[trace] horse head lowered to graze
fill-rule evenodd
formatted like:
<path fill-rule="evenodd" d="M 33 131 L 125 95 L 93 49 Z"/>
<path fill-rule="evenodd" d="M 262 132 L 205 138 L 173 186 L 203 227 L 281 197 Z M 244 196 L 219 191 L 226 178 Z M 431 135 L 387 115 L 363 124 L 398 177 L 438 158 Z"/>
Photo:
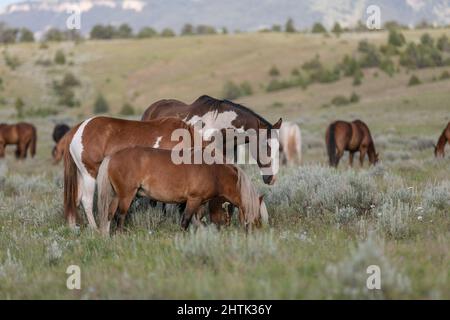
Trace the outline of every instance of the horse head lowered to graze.
<path fill-rule="evenodd" d="M 212 131 L 221 131 L 223 135 L 223 144 L 222 149 L 227 155 L 232 151 L 234 152 L 234 160 L 236 160 L 237 150 L 237 145 L 249 143 L 252 136 L 251 133 L 255 133 L 257 142 L 255 148 L 251 148 L 252 155 L 260 168 L 263 181 L 267 184 L 272 184 L 275 182 L 278 162 L 278 157 L 270 157 L 272 154 L 272 147 L 274 147 L 275 154 L 278 150 L 278 135 L 277 130 L 281 127 L 282 120 L 280 119 L 273 125 L 261 116 L 245 106 L 240 105 L 227 100 L 219 100 L 206 95 L 203 95 L 189 105 L 177 100 L 161 100 L 156 102 L 146 109 L 141 120 L 146 121 L 170 116 L 179 118 L 188 124 L 194 125 L 201 121 L 202 127 L 203 139 L 209 140 Z M 238 135 L 242 135 L 243 139 L 236 139 L 232 138 L 232 141 L 228 141 L 231 145 L 232 150 L 226 146 L 227 141 L 225 132 L 231 131 Z M 244 134 L 249 133 L 250 137 Z"/>
<path fill-rule="evenodd" d="M 436 157 L 445 157 L 445 147 L 448 141 L 449 143 L 450 141 L 450 122 L 449 122 L 446 127 L 443 131 L 439 138 L 434 150 L 435 156 Z"/>
<path fill-rule="evenodd" d="M 341 158 L 346 150 L 350 152 L 349 157 L 350 166 L 352 166 L 354 153 L 360 151 L 360 165 L 363 166 L 364 160 L 367 153 L 369 161 L 372 165 L 376 164 L 379 160 L 378 154 L 375 149 L 374 143 L 368 126 L 360 120 L 356 120 L 352 122 L 340 121 L 335 121 L 328 126 L 326 133 L 326 143 L 330 166 L 337 167 Z"/>
<path fill-rule="evenodd" d="M 52 150 L 53 163 L 56 164 L 60 162 L 63 157 L 64 146 L 67 141 L 62 141 L 64 142 L 60 143 L 62 139 L 66 136 L 66 133 L 70 131 L 70 127 L 68 125 L 64 124 L 56 124 L 54 128 L 52 135 L 53 140 L 56 144 Z"/>
<path fill-rule="evenodd" d="M 281 163 L 284 165 L 301 164 L 301 156 L 302 144 L 301 131 L 298 125 L 292 122 L 285 121 L 281 126 L 279 133 Z"/>
<path fill-rule="evenodd" d="M 36 153 L 37 136 L 37 132 L 35 126 L 28 123 L 22 122 L 15 124 L 0 124 L 0 158 L 3 158 L 5 155 L 5 149 L 7 145 L 17 145 L 15 154 L 17 159 L 26 159 L 28 150 L 30 149 L 30 153 L 33 158 Z"/>
<path fill-rule="evenodd" d="M 96 229 L 96 224 L 93 214 L 93 201 L 96 183 L 96 179 L 99 167 L 105 157 L 126 148 L 137 146 L 144 146 L 156 148 L 169 149 L 179 145 L 180 141 L 172 141 L 172 133 L 177 129 L 185 129 L 192 137 L 194 133 L 193 128 L 177 118 L 164 118 L 146 122 L 117 119 L 108 117 L 95 117 L 84 121 L 73 128 L 66 134 L 68 139 L 64 150 L 64 208 L 65 216 L 70 226 L 75 227 L 77 212 L 77 207 L 82 203 L 90 226 Z M 193 145 L 186 145 L 190 149 Z"/>
<path fill-rule="evenodd" d="M 100 167 L 97 178 L 98 190 L 98 208 L 100 220 L 100 231 L 104 234 L 109 234 L 110 223 L 118 209 L 119 211 L 119 220 L 118 229 L 122 230 L 124 221 L 132 201 L 136 195 L 143 196 L 166 203 L 187 203 L 181 222 L 182 228 L 186 230 L 189 226 L 192 218 L 204 203 L 219 197 L 223 197 L 239 209 L 239 221 L 248 231 L 254 227 L 259 227 L 268 220 L 267 210 L 262 199 L 258 194 L 250 179 L 243 170 L 234 165 L 220 164 L 175 164 L 172 160 L 172 151 L 159 149 L 139 147 L 125 149 L 105 158 Z"/>

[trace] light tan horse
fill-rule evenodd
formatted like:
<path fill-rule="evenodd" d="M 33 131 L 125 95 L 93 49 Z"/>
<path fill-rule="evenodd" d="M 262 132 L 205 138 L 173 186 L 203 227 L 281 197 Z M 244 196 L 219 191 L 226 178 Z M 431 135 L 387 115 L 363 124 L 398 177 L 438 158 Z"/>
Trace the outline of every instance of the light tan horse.
<path fill-rule="evenodd" d="M 286 121 L 282 123 L 279 134 L 280 148 L 281 163 L 284 165 L 299 165 L 302 159 L 301 155 L 302 147 L 302 140 L 301 131 L 298 125 L 292 122 Z"/>
<path fill-rule="evenodd" d="M 100 231 L 104 234 L 109 234 L 110 223 L 118 208 L 119 218 L 118 231 L 122 230 L 124 221 L 132 201 L 137 194 L 158 201 L 166 203 L 186 203 L 185 211 L 182 218 L 181 225 L 183 229 L 187 229 L 193 217 L 204 203 L 215 198 L 223 197 L 239 209 L 239 222 L 248 230 L 254 227 L 259 227 L 268 220 L 267 210 L 262 199 L 258 194 L 249 177 L 238 167 L 234 165 L 218 164 L 175 164 L 172 160 L 172 152 L 167 150 L 139 147 L 125 149 L 105 158 L 100 166 L 97 179 L 98 191 L 98 208 L 100 220 Z"/>

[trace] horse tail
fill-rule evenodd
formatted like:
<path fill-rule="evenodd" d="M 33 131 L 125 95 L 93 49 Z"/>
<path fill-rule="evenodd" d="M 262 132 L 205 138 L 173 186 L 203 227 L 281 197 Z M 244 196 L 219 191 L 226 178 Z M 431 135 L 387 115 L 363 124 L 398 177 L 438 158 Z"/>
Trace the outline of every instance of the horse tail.
<path fill-rule="evenodd" d="M 329 160 L 330 166 L 336 166 L 337 159 L 336 150 L 336 139 L 335 137 L 336 123 L 332 123 L 329 127 L 329 130 L 327 144 L 327 149 Z"/>
<path fill-rule="evenodd" d="M 105 235 L 109 235 L 109 215 L 110 207 L 112 200 L 114 196 L 114 191 L 111 183 L 109 179 L 108 169 L 111 157 L 107 156 L 109 157 L 105 157 L 100 166 L 97 177 L 97 190 L 98 192 L 97 203 L 99 218 L 99 228 L 101 233 Z"/>
<path fill-rule="evenodd" d="M 37 137 L 37 132 L 35 127 L 33 127 L 32 130 L 32 134 L 31 143 L 30 148 L 31 146 L 31 156 L 34 157 L 36 153 Z"/>
<path fill-rule="evenodd" d="M 68 143 L 65 148 L 64 155 L 64 207 L 65 217 L 71 227 L 75 226 L 76 219 L 77 215 L 77 207 L 78 185 L 78 169 L 73 159 L 69 149 L 71 143 Z"/>

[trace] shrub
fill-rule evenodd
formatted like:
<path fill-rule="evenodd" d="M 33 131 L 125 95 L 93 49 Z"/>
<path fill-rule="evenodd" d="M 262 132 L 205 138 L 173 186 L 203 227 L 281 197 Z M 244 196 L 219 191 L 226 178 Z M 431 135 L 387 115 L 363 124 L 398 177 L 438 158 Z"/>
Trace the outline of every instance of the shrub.
<path fill-rule="evenodd" d="M 23 118 L 24 114 L 24 108 L 25 104 L 21 98 L 16 98 L 15 105 L 15 107 L 18 119 L 19 118 Z"/>
<path fill-rule="evenodd" d="M 390 29 L 389 32 L 388 40 L 388 44 L 397 47 L 399 47 L 405 44 L 405 38 L 403 34 L 396 29 Z"/>
<path fill-rule="evenodd" d="M 253 90 L 249 82 L 246 81 L 238 85 L 231 81 L 227 81 L 224 86 L 223 92 L 223 96 L 225 99 L 229 99 L 231 100 L 239 98 L 239 97 L 251 95 L 253 92 Z"/>
<path fill-rule="evenodd" d="M 18 68 L 21 64 L 21 62 L 17 56 L 10 56 L 8 52 L 4 50 L 3 54 L 5 63 L 11 70 L 14 70 Z"/>
<path fill-rule="evenodd" d="M 313 33 L 327 33 L 327 31 L 325 27 L 320 23 L 318 23 L 318 22 L 314 24 L 311 31 Z"/>
<path fill-rule="evenodd" d="M 248 96 L 253 94 L 253 90 L 251 84 L 247 81 L 245 81 L 241 83 L 240 87 L 242 96 Z"/>
<path fill-rule="evenodd" d="M 161 31 L 161 36 L 164 37 L 175 37 L 175 33 L 172 29 L 168 28 L 166 28 Z"/>
<path fill-rule="evenodd" d="M 446 36 L 448 35 L 443 35 L 439 38 L 438 39 L 437 44 L 437 48 L 441 51 L 446 52 L 450 52 L 450 42 L 448 37 Z"/>
<path fill-rule="evenodd" d="M 348 98 L 342 95 L 337 95 L 339 96 L 335 96 L 331 101 L 332 104 L 336 106 L 341 106 L 349 104 L 350 102 Z"/>
<path fill-rule="evenodd" d="M 358 243 L 357 247 L 353 247 L 349 256 L 337 263 L 327 266 L 326 271 L 326 280 L 324 283 L 331 298 L 338 299 L 391 299 L 401 296 L 411 291 L 411 284 L 409 278 L 398 271 L 389 261 L 386 257 L 381 246 L 371 237 L 366 241 Z M 372 265 L 376 265 L 380 267 L 382 276 L 381 280 L 382 290 L 371 290 L 367 288 L 367 268 Z"/>
<path fill-rule="evenodd" d="M 351 104 L 352 103 L 356 103 L 359 102 L 360 98 L 357 94 L 353 92 L 349 100 Z"/>
<path fill-rule="evenodd" d="M 64 52 L 62 50 L 58 50 L 55 54 L 54 61 L 57 65 L 58 64 L 62 65 L 66 63 L 66 58 Z"/>
<path fill-rule="evenodd" d="M 280 72 L 276 66 L 272 66 L 269 71 L 270 72 L 268 72 L 271 77 L 275 77 L 280 75 Z"/>
<path fill-rule="evenodd" d="M 158 35 L 156 30 L 152 28 L 148 27 L 143 27 L 138 33 L 137 37 L 141 39 L 146 38 L 150 38 L 155 37 Z"/>
<path fill-rule="evenodd" d="M 96 114 L 102 113 L 106 113 L 110 110 L 109 105 L 107 101 L 101 93 L 97 96 L 95 103 L 94 102 L 93 112 Z"/>
<path fill-rule="evenodd" d="M 135 113 L 134 107 L 129 104 L 130 103 L 125 103 L 120 111 L 120 114 L 125 116 L 134 115 Z"/>
<path fill-rule="evenodd" d="M 419 78 L 415 75 L 412 75 L 409 80 L 408 85 L 408 86 L 412 86 L 421 84 L 421 82 Z"/>
<path fill-rule="evenodd" d="M 446 71 L 443 71 L 439 77 L 440 80 L 443 80 L 450 79 L 450 75 L 449 71 L 445 70 Z"/>
<path fill-rule="evenodd" d="M 289 18 L 286 23 L 285 28 L 285 32 L 289 33 L 293 33 L 296 32 L 296 31 L 293 20 L 290 18 Z"/>
<path fill-rule="evenodd" d="M 65 87 L 69 87 L 80 86 L 80 81 L 76 78 L 74 74 L 70 72 L 67 72 L 64 76 L 63 80 L 62 81 L 62 85 Z"/>
<path fill-rule="evenodd" d="M 280 212 L 283 210 L 296 212 L 304 214 L 310 213 L 317 214 L 326 212 L 335 213 L 337 209 L 349 208 L 353 208 L 358 216 L 372 210 L 380 201 L 380 195 L 376 189 L 375 182 L 370 175 L 349 171 L 342 173 L 329 168 L 319 167 L 309 167 L 293 169 L 287 173 L 290 178 L 285 178 L 281 177 L 277 183 L 268 192 L 266 204 L 270 207 L 276 208 Z"/>
<path fill-rule="evenodd" d="M 440 66 L 444 65 L 444 61 L 441 53 L 438 49 L 434 47 L 429 45 L 425 45 L 422 43 L 418 45 L 414 43 L 409 43 L 405 51 L 400 55 L 400 63 L 401 65 L 411 69 L 416 68 L 422 68 Z M 427 43 L 427 40 L 424 41 Z"/>
<path fill-rule="evenodd" d="M 424 203 L 424 207 L 428 210 L 435 210 L 442 211 L 450 209 L 450 184 L 447 180 L 438 185 L 428 185 L 425 189 L 423 195 Z"/>

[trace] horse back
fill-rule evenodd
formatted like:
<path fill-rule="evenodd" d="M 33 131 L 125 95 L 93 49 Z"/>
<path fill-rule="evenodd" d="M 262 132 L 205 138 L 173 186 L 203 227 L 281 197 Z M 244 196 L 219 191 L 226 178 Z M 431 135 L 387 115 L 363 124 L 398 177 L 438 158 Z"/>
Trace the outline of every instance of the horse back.
<path fill-rule="evenodd" d="M 146 109 L 141 118 L 142 121 L 146 121 L 156 119 L 163 117 L 174 117 L 183 118 L 187 115 L 188 111 L 186 108 L 188 105 L 178 100 L 174 99 L 164 99 L 156 102 L 151 105 Z"/>

